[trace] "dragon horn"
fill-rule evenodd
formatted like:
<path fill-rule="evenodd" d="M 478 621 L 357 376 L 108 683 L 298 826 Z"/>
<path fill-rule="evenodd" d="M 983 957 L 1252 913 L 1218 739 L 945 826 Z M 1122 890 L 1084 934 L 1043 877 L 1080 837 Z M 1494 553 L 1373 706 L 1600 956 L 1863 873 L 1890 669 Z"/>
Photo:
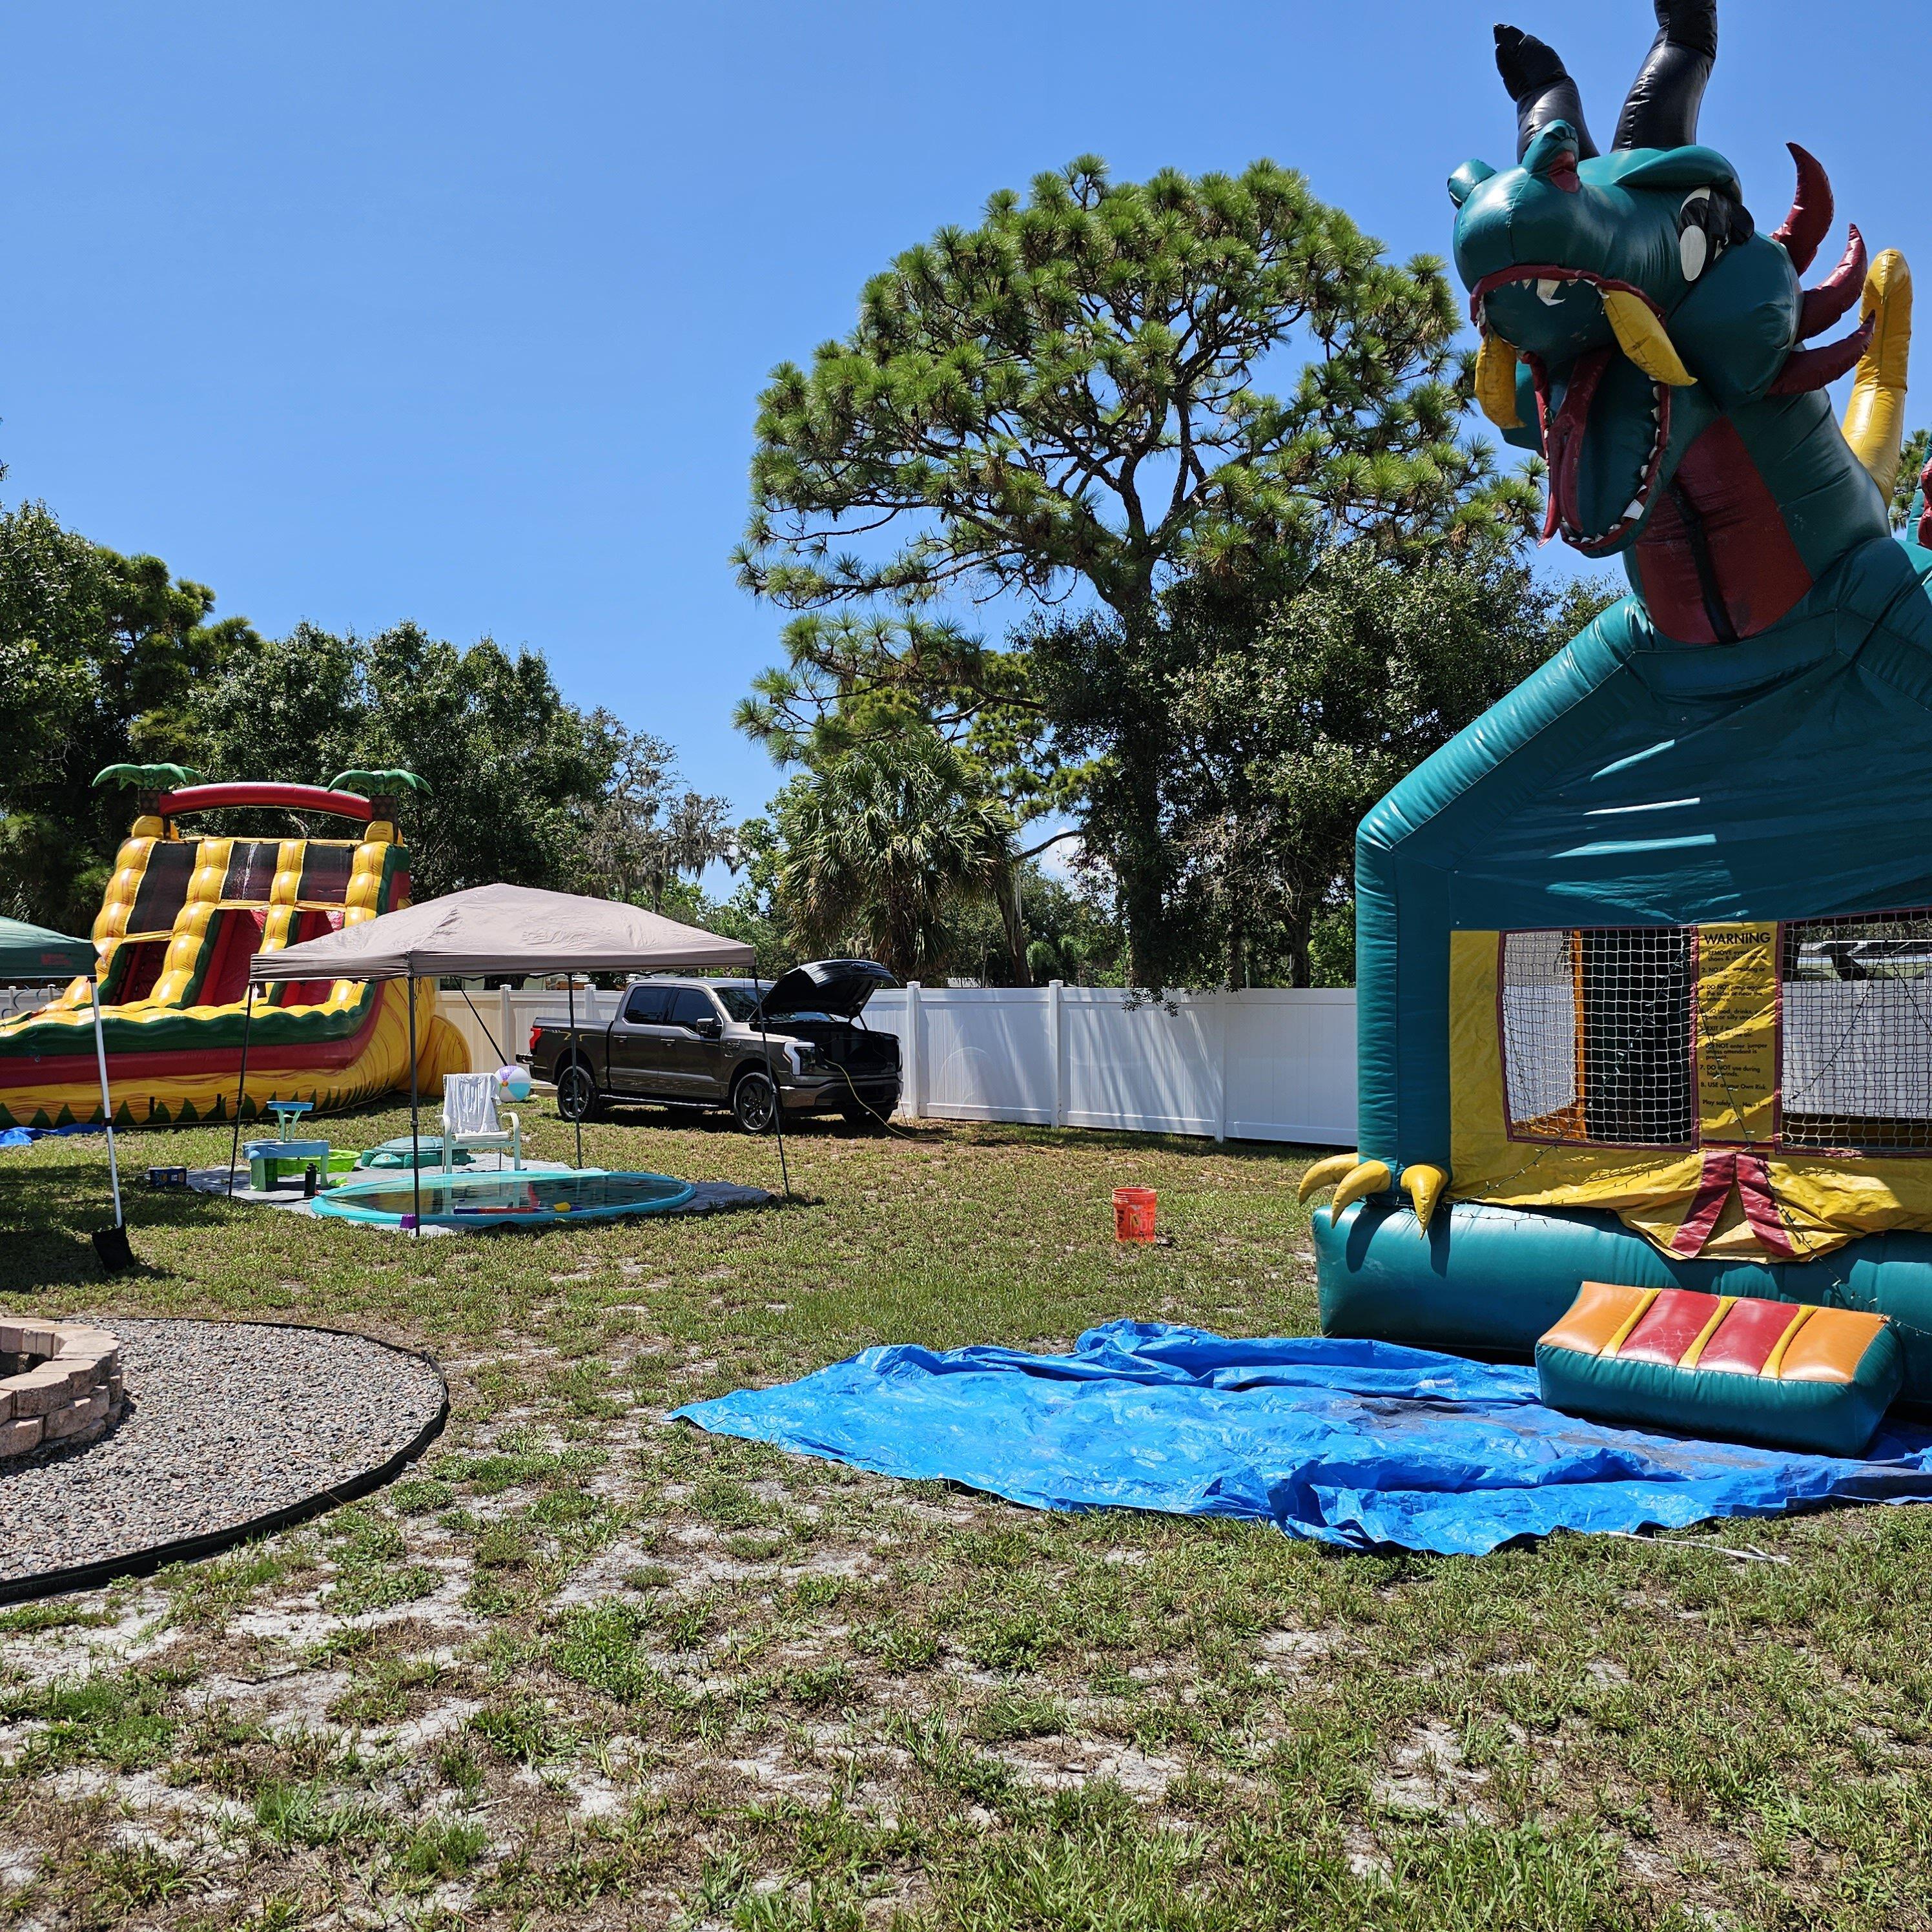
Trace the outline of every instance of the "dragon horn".
<path fill-rule="evenodd" d="M 1850 228 L 1850 242 L 1839 266 L 1824 283 L 1804 292 L 1798 332 L 1798 340 L 1809 340 L 1833 326 L 1858 302 L 1864 289 L 1868 263 L 1867 250 L 1860 232 L 1855 225 Z"/>
<path fill-rule="evenodd" d="M 1545 42 L 1514 27 L 1498 24 L 1494 29 L 1496 63 L 1500 74 L 1516 105 L 1518 116 L 1517 159 L 1520 164 L 1538 134 L 1553 122 L 1567 122 L 1576 132 L 1578 159 L 1594 158 L 1599 152 L 1588 133 L 1579 91 L 1560 57 Z"/>
<path fill-rule="evenodd" d="M 1620 346 L 1629 359 L 1653 380 L 1674 387 L 1690 387 L 1696 380 L 1686 368 L 1662 322 L 1642 298 L 1625 291 L 1615 290 L 1605 292 L 1602 305 Z"/>
<path fill-rule="evenodd" d="M 1801 274 L 1809 269 L 1834 218 L 1834 200 L 1828 177 L 1821 163 L 1796 143 L 1786 143 L 1797 170 L 1797 182 L 1790 212 L 1770 238 L 1784 246 L 1793 266 Z"/>
<path fill-rule="evenodd" d="M 1846 440 L 1888 501 L 1896 485 L 1902 449 L 1904 415 L 1912 329 L 1912 287 L 1910 272 L 1901 254 L 1888 250 L 1876 258 L 1864 286 L 1863 312 L 1876 322 L 1870 345 L 1861 359 L 1842 425 Z"/>
<path fill-rule="evenodd" d="M 1613 150 L 1687 146 L 1696 143 L 1701 100 L 1718 52 L 1716 0 L 1654 0 L 1658 32 L 1627 98 L 1612 145 Z"/>
<path fill-rule="evenodd" d="M 1853 334 L 1838 342 L 1818 348 L 1793 351 L 1787 358 L 1779 374 L 1766 392 L 1769 396 L 1793 394 L 1825 388 L 1852 369 L 1862 358 L 1874 334 L 1876 316 L 1868 316 Z"/>
<path fill-rule="evenodd" d="M 1504 430 L 1522 426 L 1516 402 L 1517 374 L 1520 358 L 1515 346 L 1495 334 L 1485 331 L 1481 339 L 1474 374 L 1474 395 L 1488 420 Z"/>

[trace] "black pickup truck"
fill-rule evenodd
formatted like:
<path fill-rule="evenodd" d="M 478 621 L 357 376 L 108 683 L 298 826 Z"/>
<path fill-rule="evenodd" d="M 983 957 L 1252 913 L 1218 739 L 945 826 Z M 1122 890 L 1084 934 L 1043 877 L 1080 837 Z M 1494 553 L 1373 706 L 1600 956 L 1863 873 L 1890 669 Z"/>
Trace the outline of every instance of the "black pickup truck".
<path fill-rule="evenodd" d="M 760 1135 L 772 1127 L 780 1101 L 789 1113 L 834 1109 L 855 1123 L 888 1119 L 899 1101 L 901 1064 L 898 1038 L 865 1027 L 862 1010 L 874 991 L 898 983 L 887 968 L 870 961 L 841 958 L 795 967 L 763 990 L 746 980 L 655 976 L 628 987 L 617 1018 L 600 1024 L 542 1022 L 532 1027 L 522 1060 L 535 1078 L 555 1082 L 560 1113 L 572 1121 L 590 1118 L 608 1101 L 728 1108 L 742 1130 Z"/>

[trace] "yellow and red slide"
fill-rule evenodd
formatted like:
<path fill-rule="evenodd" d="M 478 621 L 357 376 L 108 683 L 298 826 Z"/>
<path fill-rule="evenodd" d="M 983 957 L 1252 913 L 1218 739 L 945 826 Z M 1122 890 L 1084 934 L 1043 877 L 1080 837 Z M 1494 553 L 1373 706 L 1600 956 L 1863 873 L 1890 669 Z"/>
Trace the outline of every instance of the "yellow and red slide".
<path fill-rule="evenodd" d="M 146 788 L 92 930 L 116 1124 L 184 1124 L 232 1120 L 239 1092 L 244 1116 L 254 1116 L 268 1100 L 308 1100 L 320 1114 L 410 1086 L 406 982 L 278 981 L 257 990 L 250 1018 L 245 1006 L 250 960 L 410 904 L 408 855 L 397 838 L 394 799 L 314 785 L 242 782 Z M 90 986 L 80 978 L 50 1004 L 0 1026 L 0 1126 L 51 1126 L 99 1120 L 103 1109 L 94 1055 Z M 178 820 L 202 812 L 245 806 L 348 820 L 354 835 L 345 838 L 209 836 L 182 830 Z M 469 1070 L 462 1038 L 436 1015 L 434 986 L 416 986 L 417 1079 L 424 1096 L 440 1095 L 443 1076 Z M 244 1020 L 248 1032 L 245 1092 L 241 1088 Z"/>

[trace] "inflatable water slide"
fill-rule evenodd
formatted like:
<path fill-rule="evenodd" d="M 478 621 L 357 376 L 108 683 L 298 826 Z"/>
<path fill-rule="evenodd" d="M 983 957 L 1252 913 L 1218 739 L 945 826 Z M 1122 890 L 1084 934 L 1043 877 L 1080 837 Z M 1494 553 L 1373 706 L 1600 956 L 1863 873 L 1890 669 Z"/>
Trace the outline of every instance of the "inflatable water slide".
<path fill-rule="evenodd" d="M 214 1122 L 254 1115 L 268 1100 L 308 1100 L 319 1112 L 339 1110 L 410 1084 L 407 994 L 404 982 L 289 980 L 260 988 L 248 1010 L 250 960 L 410 904 L 409 856 L 396 832 L 398 797 L 419 784 L 410 773 L 346 772 L 326 787 L 270 782 L 199 783 L 182 766 L 110 766 L 95 782 L 135 786 L 138 811 L 93 926 L 109 1075 L 117 1124 Z M 103 1111 L 94 1060 L 89 982 L 79 978 L 49 1005 L 0 1025 L 0 1126 L 52 1126 L 98 1120 Z M 209 836 L 182 825 L 202 814 L 239 807 L 341 820 L 350 836 L 266 838 Z M 417 986 L 418 1071 L 424 1093 L 437 1094 L 444 1075 L 468 1070 L 462 1039 L 435 1014 L 435 987 Z"/>

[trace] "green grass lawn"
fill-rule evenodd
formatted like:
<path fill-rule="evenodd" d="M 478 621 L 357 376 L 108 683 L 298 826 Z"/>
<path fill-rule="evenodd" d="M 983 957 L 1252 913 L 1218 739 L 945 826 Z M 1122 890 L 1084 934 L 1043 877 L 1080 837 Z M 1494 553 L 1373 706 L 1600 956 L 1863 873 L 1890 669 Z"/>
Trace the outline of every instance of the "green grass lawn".
<path fill-rule="evenodd" d="M 1316 1312 L 1296 1154 L 1190 1142 L 928 1124 L 890 1139 L 812 1127 L 792 1142 L 796 1208 L 424 1243 L 182 1195 L 130 1194 L 140 1275 L 104 1282 L 86 1239 L 102 1216 L 100 1144 L 51 1142 L 0 1159 L 0 1306 L 34 1315 L 164 1313 L 329 1322 L 428 1348 L 452 1381 L 448 1432 L 405 1479 L 366 1501 L 226 1557 L 100 1593 L 0 1612 L 0 1924 L 878 1927 L 1062 1928 L 1909 1928 L 1932 1924 L 1932 1514 L 1879 1508 L 1708 1532 L 1712 1541 L 1787 1560 L 1742 1562 L 1711 1548 L 1573 1537 L 1481 1560 L 1346 1557 L 1230 1522 L 1034 1514 L 938 1484 L 902 1484 L 665 1424 L 680 1401 L 792 1376 L 878 1341 L 1064 1346 L 1085 1325 L 1128 1314 L 1251 1333 L 1309 1331 Z M 772 1146 L 644 1112 L 586 1131 L 591 1160 L 762 1185 L 775 1177 Z M 1173 1246 L 1126 1251 L 1112 1240 L 1111 1189 L 1154 1185 Z M 195 1131 L 125 1136 L 123 1162 L 226 1160 L 226 1136 Z M 332 1124 L 334 1138 L 364 1144 L 407 1127 L 394 1109 Z M 569 1130 L 548 1119 L 533 1151 L 563 1155 Z"/>

